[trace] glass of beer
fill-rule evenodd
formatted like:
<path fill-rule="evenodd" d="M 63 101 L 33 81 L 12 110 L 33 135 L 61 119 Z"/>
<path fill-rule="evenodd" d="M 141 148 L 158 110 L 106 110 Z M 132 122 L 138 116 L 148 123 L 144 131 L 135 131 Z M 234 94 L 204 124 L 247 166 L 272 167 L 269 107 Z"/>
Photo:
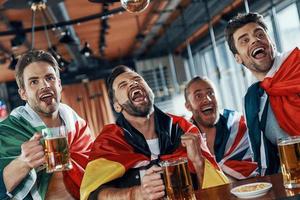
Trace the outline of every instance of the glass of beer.
<path fill-rule="evenodd" d="M 283 176 L 283 181 L 285 188 L 291 189 L 294 188 L 300 188 L 300 136 L 291 136 L 293 137 L 288 137 L 282 138 L 278 140 L 278 146 L 280 158 L 282 174 Z"/>
<path fill-rule="evenodd" d="M 160 162 L 160 166 L 162 167 L 163 171 L 163 179 L 165 186 L 166 190 L 166 194 L 165 199 L 168 200 L 196 200 L 195 194 L 194 193 L 193 186 L 190 174 L 188 167 L 188 162 L 187 158 L 180 158 L 176 159 L 168 160 Z"/>
<path fill-rule="evenodd" d="M 59 126 L 61 127 L 48 128 L 42 129 L 43 140 L 43 144 L 45 153 L 46 163 L 46 171 L 47 173 L 51 173 L 57 171 L 63 171 L 72 169 L 72 164 L 70 158 L 69 149 L 68 145 L 66 127 L 64 126 Z"/>

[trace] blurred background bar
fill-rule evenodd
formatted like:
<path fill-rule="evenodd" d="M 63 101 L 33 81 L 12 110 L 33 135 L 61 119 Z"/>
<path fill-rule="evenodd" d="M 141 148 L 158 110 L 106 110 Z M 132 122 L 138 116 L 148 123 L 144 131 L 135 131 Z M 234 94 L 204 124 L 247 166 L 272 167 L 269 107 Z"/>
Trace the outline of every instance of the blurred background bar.
<path fill-rule="evenodd" d="M 113 121 L 115 115 L 112 110 L 107 96 L 105 79 L 115 65 L 122 64 L 130 66 L 143 76 L 156 95 L 156 105 L 165 111 L 179 115 L 190 117 L 184 106 L 183 90 L 186 82 L 193 77 L 197 75 L 209 77 L 215 84 L 219 93 L 221 107 L 243 111 L 243 97 L 249 85 L 255 81 L 254 77 L 242 66 L 237 64 L 225 41 L 224 34 L 224 28 L 231 17 L 241 12 L 258 12 L 263 15 L 269 28 L 269 32 L 279 51 L 287 51 L 296 46 L 300 47 L 300 0 L 150 0 L 142 0 L 134 6 L 127 4 L 125 0 L 91 0 L 0 0 L 0 100 L 7 113 L 17 106 L 23 104 L 18 95 L 18 89 L 14 79 L 14 68 L 19 57 L 23 53 L 33 48 L 48 50 L 56 57 L 62 69 L 61 76 L 63 87 L 63 101 L 71 105 L 83 118 L 87 119 L 96 134 L 104 125 Z M 141 12 L 134 12 L 142 8 Z M 131 10 L 127 11 L 122 6 Z"/>

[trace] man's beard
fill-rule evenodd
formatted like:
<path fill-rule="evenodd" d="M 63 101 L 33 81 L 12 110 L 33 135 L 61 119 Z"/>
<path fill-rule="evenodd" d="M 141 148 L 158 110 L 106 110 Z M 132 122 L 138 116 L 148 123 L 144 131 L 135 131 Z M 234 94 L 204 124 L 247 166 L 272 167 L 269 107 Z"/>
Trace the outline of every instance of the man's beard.
<path fill-rule="evenodd" d="M 204 120 L 199 116 L 194 116 L 196 122 L 203 126 L 203 127 L 210 128 L 211 128 L 215 126 L 215 121 L 213 122 L 209 122 Z"/>
<path fill-rule="evenodd" d="M 210 121 L 206 120 L 205 120 L 201 117 L 199 113 L 195 112 L 194 113 L 194 117 L 195 121 L 201 125 L 202 126 L 208 128 L 213 128 L 219 120 L 219 115 L 220 114 L 216 113 L 216 117 L 215 119 Z"/>
<path fill-rule="evenodd" d="M 139 106 L 135 106 L 130 100 L 128 100 L 123 104 L 121 105 L 124 110 L 129 114 L 133 116 L 140 117 L 145 117 L 149 115 L 153 108 L 153 104 L 154 96 L 150 94 L 151 95 L 146 98 L 148 99 L 147 103 Z"/>
<path fill-rule="evenodd" d="M 56 98 L 51 104 L 44 106 L 46 105 L 42 106 L 43 102 L 35 99 L 29 99 L 27 102 L 32 109 L 36 112 L 45 116 L 50 116 L 55 112 L 58 110 L 59 104 L 59 98 Z"/>

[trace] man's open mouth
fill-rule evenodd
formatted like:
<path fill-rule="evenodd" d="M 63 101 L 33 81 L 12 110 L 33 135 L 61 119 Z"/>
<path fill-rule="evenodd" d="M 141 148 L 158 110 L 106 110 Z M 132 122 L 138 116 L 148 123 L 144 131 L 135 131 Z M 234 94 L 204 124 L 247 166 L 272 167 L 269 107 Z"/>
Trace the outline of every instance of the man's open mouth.
<path fill-rule="evenodd" d="M 214 108 L 211 104 L 210 106 L 206 106 L 201 109 L 201 112 L 205 115 L 210 115 L 214 113 Z"/>
<path fill-rule="evenodd" d="M 265 48 L 261 47 L 258 47 L 256 48 L 252 51 L 251 56 L 256 59 L 258 59 L 262 58 L 266 56 L 266 52 Z"/>
<path fill-rule="evenodd" d="M 130 91 L 130 97 L 133 102 L 139 102 L 144 101 L 144 100 L 146 96 L 144 91 L 140 88 L 135 88 L 131 90 Z"/>
<path fill-rule="evenodd" d="M 46 103 L 47 104 L 51 104 L 53 99 L 54 99 L 54 94 L 52 93 L 45 93 L 41 95 L 40 96 L 40 100 Z"/>

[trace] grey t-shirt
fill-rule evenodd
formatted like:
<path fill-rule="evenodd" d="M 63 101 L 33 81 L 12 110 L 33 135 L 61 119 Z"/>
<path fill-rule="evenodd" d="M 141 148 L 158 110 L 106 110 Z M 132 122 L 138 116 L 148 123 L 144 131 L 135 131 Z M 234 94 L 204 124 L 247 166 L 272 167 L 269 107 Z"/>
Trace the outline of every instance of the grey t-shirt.
<path fill-rule="evenodd" d="M 279 127 L 279 124 L 278 124 L 272 109 L 270 105 L 269 103 L 269 105 L 267 115 L 267 119 L 268 119 L 266 123 L 265 131 L 265 135 L 268 140 L 273 144 L 275 145 L 277 144 L 277 140 L 280 138 L 289 136 L 286 132 Z"/>
<path fill-rule="evenodd" d="M 277 145 L 277 140 L 280 138 L 284 137 L 289 136 L 285 131 L 280 128 L 278 124 L 272 109 L 270 105 L 270 103 L 268 103 L 267 122 L 266 120 L 265 135 L 266 137 L 272 144 Z M 272 67 L 270 71 L 267 73 L 266 77 L 273 77 L 276 72 L 277 72 L 284 61 L 288 56 L 290 54 L 290 50 L 289 52 L 283 53 L 277 53 Z M 260 99 L 260 110 L 259 117 L 261 121 L 262 113 L 266 105 L 267 99 L 267 95 L 265 91 L 264 93 Z"/>

